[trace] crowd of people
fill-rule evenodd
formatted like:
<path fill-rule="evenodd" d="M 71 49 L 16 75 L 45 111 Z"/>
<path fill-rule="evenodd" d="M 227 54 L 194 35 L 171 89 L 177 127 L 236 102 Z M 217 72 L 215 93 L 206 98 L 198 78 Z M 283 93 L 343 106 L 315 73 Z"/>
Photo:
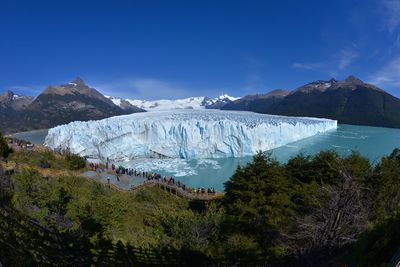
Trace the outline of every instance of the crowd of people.
<path fill-rule="evenodd" d="M 11 147 L 13 148 L 26 149 L 32 149 L 34 148 L 34 144 L 31 143 L 26 141 L 21 140 L 11 137 L 6 137 L 7 144 Z"/>
<path fill-rule="evenodd" d="M 176 181 L 173 177 L 169 176 L 162 176 L 159 174 L 155 173 L 151 173 L 151 175 L 146 179 L 151 180 L 155 180 L 158 182 L 160 182 L 171 186 L 175 186 L 181 189 L 186 192 L 194 194 L 215 194 L 216 192 L 214 188 L 192 188 L 188 187 L 183 183 L 180 180 Z"/>
<path fill-rule="evenodd" d="M 110 171 L 115 174 L 117 181 L 120 181 L 120 176 L 124 175 L 132 177 L 136 177 L 146 179 L 146 182 L 154 181 L 179 188 L 186 192 L 199 195 L 208 194 L 215 194 L 216 192 L 213 187 L 207 188 L 192 188 L 188 187 L 183 183 L 181 181 L 177 180 L 171 176 L 164 176 L 160 174 L 153 172 L 148 172 L 137 170 L 133 168 L 126 168 L 122 166 L 116 166 L 115 164 L 111 163 L 107 160 L 105 165 L 98 163 L 90 163 L 89 166 L 92 170 L 101 173 L 106 171 Z"/>

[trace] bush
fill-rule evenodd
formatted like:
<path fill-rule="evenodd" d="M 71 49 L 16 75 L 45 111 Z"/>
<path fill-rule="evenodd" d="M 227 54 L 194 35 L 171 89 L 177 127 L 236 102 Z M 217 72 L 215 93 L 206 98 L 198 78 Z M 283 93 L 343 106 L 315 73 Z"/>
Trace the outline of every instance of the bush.
<path fill-rule="evenodd" d="M 375 226 L 371 231 L 364 233 L 350 250 L 350 254 L 349 255 L 352 265 L 363 266 L 389 266 L 389 262 L 400 246 L 400 217 L 397 215 Z"/>
<path fill-rule="evenodd" d="M 66 160 L 68 163 L 68 168 L 71 170 L 78 170 L 84 168 L 86 165 L 86 160 L 82 157 L 78 155 L 74 154 L 67 154 L 66 159 Z"/>
<path fill-rule="evenodd" d="M 9 175 L 7 175 L 1 167 L 0 165 L 0 206 L 11 200 L 11 199 L 13 195 L 13 184 L 11 179 Z"/>
<path fill-rule="evenodd" d="M 4 137 L 3 137 L 1 133 L 0 134 L 0 159 L 1 157 L 3 158 L 7 158 L 8 156 L 11 152 L 11 150 L 8 146 L 7 142 Z"/>
<path fill-rule="evenodd" d="M 46 168 L 50 168 L 51 166 L 49 162 L 45 159 L 41 159 L 39 165 L 40 167 L 46 169 Z"/>

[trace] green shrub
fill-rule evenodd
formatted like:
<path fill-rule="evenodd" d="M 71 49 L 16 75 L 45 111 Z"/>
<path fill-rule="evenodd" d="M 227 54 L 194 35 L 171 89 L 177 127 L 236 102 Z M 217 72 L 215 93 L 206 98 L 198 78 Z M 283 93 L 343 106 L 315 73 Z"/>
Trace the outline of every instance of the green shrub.
<path fill-rule="evenodd" d="M 45 159 L 41 159 L 39 165 L 41 168 L 50 168 L 51 166 L 49 162 Z"/>
<path fill-rule="evenodd" d="M 7 142 L 4 137 L 3 137 L 1 133 L 0 134 L 0 158 L 7 158 L 10 153 L 11 153 L 11 149 L 8 146 Z"/>
<path fill-rule="evenodd" d="M 13 184 L 11 179 L 10 176 L 3 172 L 5 171 L 0 167 L 0 206 L 11 200 L 11 199 L 13 195 Z"/>
<path fill-rule="evenodd" d="M 84 168 L 86 165 L 86 160 L 82 157 L 78 155 L 74 154 L 67 154 L 66 159 L 66 160 L 68 163 L 68 168 L 71 170 L 78 170 Z"/>

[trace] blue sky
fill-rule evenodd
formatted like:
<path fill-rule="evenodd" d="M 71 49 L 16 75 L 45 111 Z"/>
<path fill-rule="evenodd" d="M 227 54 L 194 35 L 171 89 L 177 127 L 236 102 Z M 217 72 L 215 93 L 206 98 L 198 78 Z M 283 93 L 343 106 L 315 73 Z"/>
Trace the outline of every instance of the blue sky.
<path fill-rule="evenodd" d="M 0 0 L 0 91 L 10 89 L 18 93 L 36 95 L 48 85 L 65 83 L 79 75 L 90 85 L 107 94 L 124 97 L 148 99 L 185 97 L 201 95 L 214 96 L 224 93 L 236 96 L 265 92 L 279 88 L 292 89 L 314 80 L 335 78 L 342 79 L 351 74 L 377 85 L 400 97 L 400 0 L 379 0 L 297 1 L 293 0 L 267 1 L 206 1 L 151 1 L 39 1 Z"/>

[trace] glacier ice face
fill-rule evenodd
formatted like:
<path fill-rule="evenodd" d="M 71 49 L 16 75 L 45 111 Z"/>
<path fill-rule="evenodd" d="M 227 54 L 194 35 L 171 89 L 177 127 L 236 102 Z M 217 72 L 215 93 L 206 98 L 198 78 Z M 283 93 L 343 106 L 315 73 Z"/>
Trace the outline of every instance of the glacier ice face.
<path fill-rule="evenodd" d="M 174 110 L 172 111 L 157 111 L 119 116 L 96 121 L 80 122 L 73 122 L 50 129 L 45 141 L 45 145 L 54 150 L 69 151 L 86 157 L 103 159 L 107 158 L 117 161 L 149 157 L 152 151 L 173 158 L 202 158 L 241 157 L 255 154 L 258 150 L 265 151 L 323 132 L 337 128 L 337 121 L 326 119 L 290 117 L 261 114 L 239 111 L 201 110 Z"/>

